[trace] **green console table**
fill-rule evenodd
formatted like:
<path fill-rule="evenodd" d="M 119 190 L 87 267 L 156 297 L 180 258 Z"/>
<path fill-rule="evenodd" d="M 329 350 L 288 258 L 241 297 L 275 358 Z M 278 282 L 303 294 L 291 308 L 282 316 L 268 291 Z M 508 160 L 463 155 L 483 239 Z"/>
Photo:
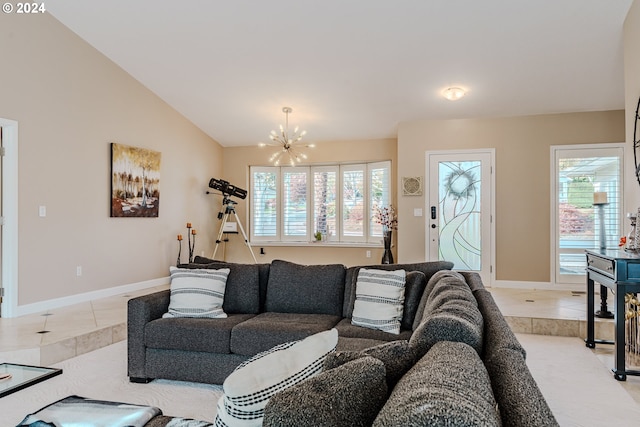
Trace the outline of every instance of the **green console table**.
<path fill-rule="evenodd" d="M 607 249 L 603 250 L 586 250 L 587 264 L 587 331 L 586 346 L 593 349 L 597 343 L 615 344 L 613 373 L 616 380 L 625 381 L 627 375 L 640 375 L 640 371 L 630 370 L 625 369 L 625 305 L 624 301 L 626 293 L 640 293 L 640 254 L 618 250 Z M 614 308 L 615 330 L 614 341 L 594 340 L 594 328 L 595 306 L 594 302 L 595 290 L 595 281 L 610 290 L 614 295 Z"/>

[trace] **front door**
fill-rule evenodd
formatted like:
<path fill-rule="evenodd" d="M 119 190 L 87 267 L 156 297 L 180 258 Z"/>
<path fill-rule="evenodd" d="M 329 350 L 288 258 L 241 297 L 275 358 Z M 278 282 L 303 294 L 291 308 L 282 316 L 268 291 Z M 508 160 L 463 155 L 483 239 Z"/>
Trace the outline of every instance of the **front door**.
<path fill-rule="evenodd" d="M 455 270 L 479 272 L 485 285 L 491 284 L 493 259 L 493 187 L 493 150 L 449 151 L 427 152 L 426 166 L 429 179 L 427 201 L 426 245 L 427 259 L 432 261 L 445 260 L 453 262 Z"/>

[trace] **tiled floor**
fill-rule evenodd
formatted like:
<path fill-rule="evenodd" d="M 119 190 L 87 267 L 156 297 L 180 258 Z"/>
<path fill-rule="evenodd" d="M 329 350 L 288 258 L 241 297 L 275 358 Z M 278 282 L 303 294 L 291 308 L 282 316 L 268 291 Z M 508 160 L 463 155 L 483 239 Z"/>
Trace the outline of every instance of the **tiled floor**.
<path fill-rule="evenodd" d="M 491 292 L 506 319 L 514 332 L 542 335 L 548 335 L 586 338 L 586 293 L 574 291 L 562 291 L 521 289 L 491 288 Z M 614 335 L 614 319 L 604 319 L 596 318 L 595 329 L 595 338 L 612 340 Z M 612 311 L 613 301 L 611 293 L 608 293 L 608 309 Z M 596 293 L 595 300 L 597 309 L 600 309 L 600 294 Z"/>
<path fill-rule="evenodd" d="M 92 301 L 36 314 L 13 318 L 0 318 L 0 362 L 7 362 L 47 366 L 126 339 L 126 331 L 127 303 L 130 298 L 158 291 L 164 289 L 168 289 L 168 284 L 140 291 Z"/>

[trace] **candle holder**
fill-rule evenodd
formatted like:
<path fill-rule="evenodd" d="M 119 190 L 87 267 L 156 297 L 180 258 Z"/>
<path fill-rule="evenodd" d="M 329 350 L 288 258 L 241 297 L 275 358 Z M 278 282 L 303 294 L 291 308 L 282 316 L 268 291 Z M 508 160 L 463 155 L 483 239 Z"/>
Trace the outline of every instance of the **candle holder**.
<path fill-rule="evenodd" d="M 177 260 L 176 266 L 180 265 L 181 263 L 181 256 L 182 240 L 182 235 L 178 233 L 177 237 L 179 248 Z"/>
<path fill-rule="evenodd" d="M 194 254 L 196 235 L 196 230 L 192 228 L 189 241 L 189 263 L 192 263 Z"/>
<path fill-rule="evenodd" d="M 186 225 L 187 229 L 188 245 L 189 254 L 188 258 L 188 262 L 191 263 L 193 262 L 195 245 L 196 235 L 197 234 L 196 230 L 192 228 L 192 224 L 190 222 L 186 223 Z M 182 240 L 182 236 L 180 234 L 179 236 L 179 240 Z M 180 247 L 180 252 L 181 250 L 181 245 Z"/>

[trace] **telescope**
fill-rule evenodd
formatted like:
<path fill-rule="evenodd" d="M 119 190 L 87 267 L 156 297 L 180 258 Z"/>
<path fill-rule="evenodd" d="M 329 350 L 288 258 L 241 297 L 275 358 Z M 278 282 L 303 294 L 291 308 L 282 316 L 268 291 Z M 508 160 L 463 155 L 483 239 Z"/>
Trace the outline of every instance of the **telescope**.
<path fill-rule="evenodd" d="M 212 179 L 209 182 L 209 187 L 215 190 L 220 191 L 223 195 L 236 197 L 241 199 L 245 199 L 247 195 L 247 191 L 246 190 L 230 184 L 229 182 L 221 179 L 210 178 Z"/>
<path fill-rule="evenodd" d="M 219 246 L 222 241 L 227 242 L 228 240 L 223 240 L 223 236 L 225 232 L 225 227 L 232 213 L 235 217 L 236 221 L 244 238 L 245 244 L 248 248 L 255 263 L 257 264 L 257 260 L 254 254 L 250 243 L 234 207 L 236 203 L 229 198 L 232 196 L 237 197 L 241 199 L 245 199 L 247 195 L 247 191 L 232 185 L 227 181 L 220 179 L 210 178 L 209 187 L 215 190 L 220 191 L 223 195 L 223 199 L 224 211 L 220 211 L 218 214 L 218 219 L 222 220 L 216 241 L 216 244 L 212 256 L 214 260 Z"/>

